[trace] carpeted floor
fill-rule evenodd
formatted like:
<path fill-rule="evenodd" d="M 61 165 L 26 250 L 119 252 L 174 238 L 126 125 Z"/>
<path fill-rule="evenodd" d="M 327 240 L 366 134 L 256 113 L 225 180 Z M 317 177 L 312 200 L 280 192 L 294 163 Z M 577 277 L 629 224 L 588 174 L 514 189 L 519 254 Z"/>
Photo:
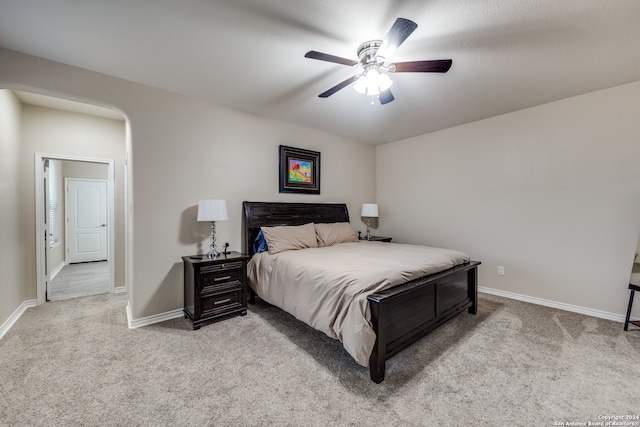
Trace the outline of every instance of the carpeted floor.
<path fill-rule="evenodd" d="M 262 426 L 551 426 L 571 422 L 592 423 L 612 415 L 640 415 L 640 331 L 622 332 L 622 324 L 483 294 L 476 317 L 464 313 L 387 362 L 387 377 L 382 384 L 371 383 L 367 369 L 359 366 L 343 351 L 341 345 L 277 309 L 261 303 L 250 307 L 248 316 L 238 317 L 192 331 L 182 318 L 134 330 L 126 328 L 126 295 L 101 295 L 49 303 L 27 310 L 0 342 L 0 425 L 58 426 Z"/>

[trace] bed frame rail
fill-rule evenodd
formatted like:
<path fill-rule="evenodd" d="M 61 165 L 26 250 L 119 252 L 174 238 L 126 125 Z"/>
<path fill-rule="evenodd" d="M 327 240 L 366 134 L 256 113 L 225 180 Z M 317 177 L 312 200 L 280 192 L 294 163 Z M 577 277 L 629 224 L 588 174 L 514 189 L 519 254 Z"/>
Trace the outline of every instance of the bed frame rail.
<path fill-rule="evenodd" d="M 376 341 L 369 361 L 370 378 L 378 384 L 384 380 L 386 360 L 409 346 L 466 309 L 471 314 L 477 313 L 477 268 L 480 262 L 472 261 L 471 262 L 371 295 L 368 298 L 370 306 L 372 326 L 376 334 Z"/>

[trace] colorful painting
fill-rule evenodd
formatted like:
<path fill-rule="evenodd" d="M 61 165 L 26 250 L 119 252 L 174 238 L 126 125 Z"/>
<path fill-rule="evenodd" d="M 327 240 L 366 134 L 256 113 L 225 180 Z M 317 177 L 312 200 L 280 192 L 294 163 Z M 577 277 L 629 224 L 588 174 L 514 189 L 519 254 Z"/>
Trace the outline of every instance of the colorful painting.
<path fill-rule="evenodd" d="M 311 183 L 311 178 L 312 162 L 307 161 L 299 159 L 289 158 L 289 181 L 297 183 Z"/>
<path fill-rule="evenodd" d="M 280 193 L 297 193 L 320 194 L 320 153 L 313 151 L 284 146 L 280 146 L 280 160 L 279 189 Z"/>

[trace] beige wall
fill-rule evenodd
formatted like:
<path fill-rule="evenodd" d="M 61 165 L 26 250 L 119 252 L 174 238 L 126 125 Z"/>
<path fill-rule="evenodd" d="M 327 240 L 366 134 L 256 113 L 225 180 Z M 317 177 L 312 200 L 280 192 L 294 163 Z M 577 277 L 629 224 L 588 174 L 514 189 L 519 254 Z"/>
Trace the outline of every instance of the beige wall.
<path fill-rule="evenodd" d="M 22 233 L 22 217 L 19 209 L 20 203 L 20 135 L 21 107 L 19 102 L 12 92 L 0 89 L 0 237 L 0 327 L 22 303 L 35 297 L 29 296 L 24 286 L 24 264 L 25 248 Z"/>
<path fill-rule="evenodd" d="M 34 157 L 36 152 L 57 155 L 75 156 L 114 160 L 114 183 L 116 228 L 115 243 L 115 285 L 124 287 L 125 281 L 124 259 L 125 255 L 124 214 L 124 170 L 125 148 L 125 122 L 54 109 L 24 104 L 22 109 L 21 164 L 22 212 L 27 221 L 24 232 L 28 254 L 25 260 L 25 276 L 28 284 L 36 283 L 35 262 L 35 212 Z M 29 285 L 29 291 L 35 299 L 35 287 Z M 67 176 L 62 166 L 63 177 Z"/>
<path fill-rule="evenodd" d="M 376 148 L 309 129 L 265 119 L 103 75 L 0 49 L 0 87 L 29 89 L 119 108 L 129 119 L 131 138 L 131 206 L 131 252 L 127 275 L 131 283 L 129 299 L 133 320 L 181 308 L 182 302 L 181 255 L 207 250 L 208 225 L 195 223 L 197 200 L 208 197 L 225 198 L 229 208 L 229 221 L 218 223 L 218 242 L 230 241 L 232 250 L 240 250 L 241 208 L 242 200 L 347 202 L 355 229 L 365 229 L 358 217 L 361 202 L 377 201 L 380 205 L 380 227 L 375 234 L 394 236 L 394 240 L 458 248 L 483 261 L 479 279 L 482 286 L 623 315 L 628 298 L 627 281 L 640 230 L 640 170 L 636 164 L 640 154 L 639 133 L 640 82 L 577 97 L 382 146 Z M 277 177 L 278 147 L 282 144 L 322 151 L 322 192 L 321 196 L 279 195 Z M 33 249 L 24 249 L 18 262 L 25 264 L 25 273 L 15 272 L 15 283 L 3 282 L 0 322 L 24 300 L 35 298 L 35 281 L 22 277 L 35 271 Z M 13 223 L 20 220 L 14 209 L 17 195 L 3 186 L 3 213 L 10 210 Z M 14 176 L 33 181 L 33 171 L 14 171 Z M 33 160 L 22 160 L 21 169 L 33 168 Z M 505 265 L 506 275 L 497 276 L 497 265 Z M 33 229 L 33 219 L 26 217 L 24 227 Z"/>
<path fill-rule="evenodd" d="M 633 258 L 640 231 L 640 95 L 640 82 L 629 84 L 377 147 L 377 200 L 380 205 L 380 234 L 393 236 L 395 240 L 461 249 L 482 262 L 479 279 L 481 286 L 615 314 L 625 314 L 629 294 L 627 288 Z M 505 266 L 505 276 L 497 275 L 498 265 Z M 636 305 L 635 315 L 640 315 L 640 304 Z"/>
<path fill-rule="evenodd" d="M 129 193 L 133 220 L 130 225 L 131 256 L 127 271 L 130 287 L 128 295 L 133 320 L 182 308 L 183 300 L 181 256 L 207 250 L 209 224 L 196 222 L 196 207 L 199 199 L 212 197 L 226 199 L 230 220 L 217 224 L 218 242 L 230 242 L 232 250 L 241 250 L 241 204 L 243 200 L 266 201 L 347 202 L 355 227 L 362 225 L 358 217 L 361 204 L 375 198 L 375 147 L 309 129 L 251 115 L 111 77 L 6 50 L 0 49 L 0 86 L 32 90 L 116 107 L 125 113 L 129 121 L 131 135 L 130 172 L 131 187 Z M 320 151 L 322 164 L 321 195 L 283 195 L 278 193 L 278 148 L 281 144 Z M 35 285 L 25 282 L 24 286 L 35 296 Z M 30 268 L 34 264 L 32 255 L 26 262 Z"/>
<path fill-rule="evenodd" d="M 62 168 L 63 178 L 78 178 L 85 179 L 108 180 L 108 165 L 103 163 L 81 162 L 83 161 L 64 160 L 62 163 Z M 122 123 L 122 137 L 120 142 L 124 154 L 124 146 L 125 142 L 124 137 L 124 123 Z"/>
<path fill-rule="evenodd" d="M 205 198 L 226 199 L 229 221 L 217 223 L 217 238 L 220 243 L 229 242 L 232 250 L 241 250 L 241 207 L 244 200 L 261 201 L 347 202 L 350 212 L 357 212 L 361 203 L 375 196 L 374 147 L 305 128 L 258 117 L 160 91 L 137 87 L 138 98 L 123 107 L 130 119 L 132 136 L 134 235 L 133 259 L 134 278 L 130 299 L 134 319 L 183 307 L 181 256 L 207 251 L 210 224 L 196 222 L 196 207 L 199 200 Z M 280 144 L 321 151 L 321 195 L 284 195 L 278 193 L 278 157 Z"/>

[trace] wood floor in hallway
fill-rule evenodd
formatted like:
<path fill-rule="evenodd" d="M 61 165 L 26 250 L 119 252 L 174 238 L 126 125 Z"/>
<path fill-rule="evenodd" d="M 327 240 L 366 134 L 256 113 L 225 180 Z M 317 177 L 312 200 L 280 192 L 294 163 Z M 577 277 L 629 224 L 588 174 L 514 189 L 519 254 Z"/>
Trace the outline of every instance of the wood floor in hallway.
<path fill-rule="evenodd" d="M 103 261 L 99 262 L 91 262 L 65 265 L 62 269 L 49 284 L 48 300 L 55 301 L 85 296 L 107 293 L 109 292 L 109 266 L 108 261 Z"/>

